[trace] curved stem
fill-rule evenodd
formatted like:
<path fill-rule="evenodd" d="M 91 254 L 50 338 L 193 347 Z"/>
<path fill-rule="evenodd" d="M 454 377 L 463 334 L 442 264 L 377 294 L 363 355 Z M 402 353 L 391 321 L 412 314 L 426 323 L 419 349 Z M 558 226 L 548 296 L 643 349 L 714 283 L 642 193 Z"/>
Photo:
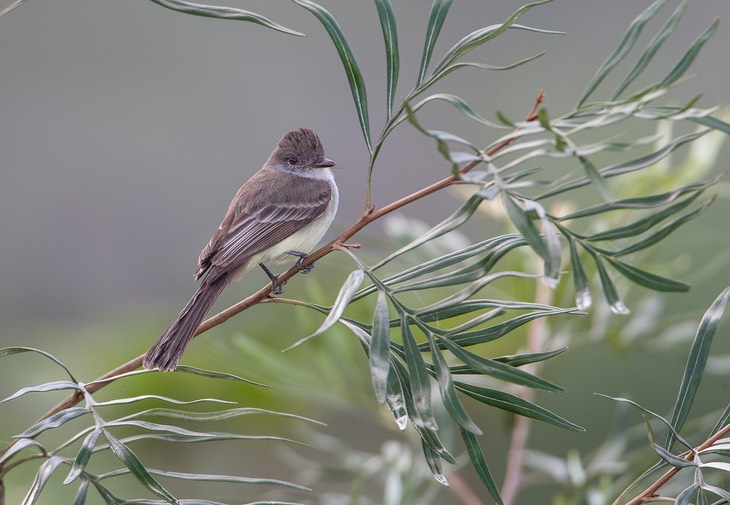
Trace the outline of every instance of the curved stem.
<path fill-rule="evenodd" d="M 378 209 L 373 206 L 368 207 L 363 214 L 357 221 L 338 237 L 312 254 L 303 263 L 304 267 L 309 265 L 342 246 L 345 242 L 370 223 L 402 207 L 447 187 L 461 182 L 458 176 L 452 175 L 434 183 L 420 190 Z M 209 318 L 200 324 L 194 336 L 201 334 L 216 326 L 221 324 L 237 314 L 269 298 L 271 288 L 268 284 L 256 292 L 230 307 Z M 144 353 L 106 373 L 87 386 L 87 393 L 92 394 L 111 383 L 117 378 L 140 367 Z M 84 397 L 80 394 L 74 394 L 59 403 L 42 416 L 37 423 L 63 410 L 79 403 Z M 527 121 L 535 121 L 537 109 L 544 99 L 544 92 L 540 90 L 534 105 L 527 117 Z M 282 283 L 299 273 L 299 269 L 295 266 L 277 277 Z M 513 140 L 507 140 L 492 147 L 486 154 L 492 155 L 510 144 Z M 460 169 L 460 173 L 464 174 L 476 167 L 479 162 L 470 162 Z M 0 449 L 0 458 L 18 441 L 11 441 L 5 448 Z M 6 470 L 3 465 L 0 465 L 0 482 Z"/>

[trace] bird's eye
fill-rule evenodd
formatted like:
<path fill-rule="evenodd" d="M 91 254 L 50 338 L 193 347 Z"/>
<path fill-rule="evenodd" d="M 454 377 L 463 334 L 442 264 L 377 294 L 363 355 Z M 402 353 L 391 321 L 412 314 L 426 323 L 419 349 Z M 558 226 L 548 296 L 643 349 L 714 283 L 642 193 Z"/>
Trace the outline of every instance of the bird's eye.
<path fill-rule="evenodd" d="M 289 159 L 288 157 L 287 163 L 291 166 L 292 166 L 296 165 L 298 160 L 294 157 L 290 157 Z"/>

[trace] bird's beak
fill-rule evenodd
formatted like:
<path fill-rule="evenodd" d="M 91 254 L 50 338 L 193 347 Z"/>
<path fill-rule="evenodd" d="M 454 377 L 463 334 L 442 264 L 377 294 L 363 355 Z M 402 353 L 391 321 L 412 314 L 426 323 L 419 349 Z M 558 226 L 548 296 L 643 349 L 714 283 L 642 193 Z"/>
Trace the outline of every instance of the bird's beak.
<path fill-rule="evenodd" d="M 321 157 L 323 158 L 321 158 L 315 162 L 314 167 L 317 168 L 326 168 L 333 167 L 335 166 L 335 162 L 327 158 Z"/>

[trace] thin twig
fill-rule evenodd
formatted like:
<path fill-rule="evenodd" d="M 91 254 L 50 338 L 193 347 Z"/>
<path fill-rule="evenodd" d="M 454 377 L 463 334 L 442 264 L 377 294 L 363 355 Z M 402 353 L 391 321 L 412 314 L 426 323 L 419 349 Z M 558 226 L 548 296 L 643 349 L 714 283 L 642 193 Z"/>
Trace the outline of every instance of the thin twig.
<path fill-rule="evenodd" d="M 461 179 L 457 175 L 452 175 L 398 200 L 378 209 L 372 206 L 349 228 L 338 237 L 312 254 L 303 262 L 305 266 L 315 262 L 339 247 L 363 228 L 372 222 L 402 207 L 452 185 L 460 183 Z M 271 288 L 268 284 L 239 302 L 204 321 L 198 328 L 194 336 L 200 335 L 212 328 L 221 324 L 242 311 L 267 299 L 270 295 Z M 141 367 L 144 354 L 133 359 L 104 374 L 86 387 L 87 393 L 92 394 L 114 381 L 119 376 Z M 70 396 L 56 405 L 40 418 L 37 423 L 63 410 L 79 403 L 84 396 L 78 393 Z M 534 105 L 527 117 L 528 121 L 535 120 L 537 109 L 544 99 L 544 92 L 540 90 Z M 295 266 L 277 277 L 281 284 L 300 272 L 299 268 Z M 492 155 L 512 143 L 514 139 L 510 139 L 496 145 L 487 151 L 486 155 Z M 479 164 L 476 160 L 467 164 L 459 170 L 461 174 L 467 173 Z M 17 439 L 0 451 L 0 458 L 17 443 Z M 6 470 L 0 464 L 0 482 Z"/>

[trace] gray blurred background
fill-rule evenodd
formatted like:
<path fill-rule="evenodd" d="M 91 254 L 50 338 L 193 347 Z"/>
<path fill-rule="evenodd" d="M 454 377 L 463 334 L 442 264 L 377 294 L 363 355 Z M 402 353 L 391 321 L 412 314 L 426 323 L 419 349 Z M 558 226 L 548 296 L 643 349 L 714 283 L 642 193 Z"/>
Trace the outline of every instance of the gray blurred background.
<path fill-rule="evenodd" d="M 367 156 L 340 61 L 322 27 L 305 11 L 286 1 L 232 1 L 230 5 L 252 10 L 307 35 L 304 39 L 285 35 L 252 24 L 195 17 L 169 11 L 149 1 L 73 0 L 57 1 L 31 0 L 0 20 L 0 345 L 39 345 L 73 366 L 84 367 L 86 380 L 146 350 L 192 292 L 197 255 L 215 229 L 237 187 L 260 167 L 283 132 L 302 126 L 313 128 L 321 135 L 327 156 L 337 161 L 342 204 L 330 237 L 352 223 L 363 209 Z M 503 65 L 547 49 L 548 55 L 518 70 L 501 73 L 470 70 L 441 87 L 461 96 L 489 119 L 497 109 L 516 120 L 525 116 L 540 89 L 547 91 L 546 107 L 555 114 L 569 110 L 581 89 L 647 1 L 560 0 L 530 11 L 520 23 L 568 32 L 564 37 L 515 31 L 476 51 L 468 60 Z M 722 24 L 691 69 L 699 77 L 684 85 L 677 96 L 687 98 L 702 90 L 702 107 L 727 103 L 730 80 L 730 1 L 699 0 L 692 2 L 679 29 L 653 64 L 654 76 L 660 76 L 717 15 Z M 449 173 L 429 141 L 407 127 L 395 135 L 376 166 L 374 203 L 383 205 Z M 372 2 L 322 2 L 337 17 L 366 78 L 374 134 L 378 133 L 384 117 L 384 60 L 380 28 Z M 621 394 L 620 381 L 640 381 L 612 367 L 630 371 L 647 356 L 623 357 L 596 344 L 557 369 L 548 368 L 549 379 L 562 383 L 589 372 L 610 393 Z M 504 20 L 523 0 L 455 1 L 434 54 L 441 54 L 468 32 Z M 401 49 L 401 96 L 410 89 L 418 66 L 430 1 L 395 1 Z M 704 263 L 728 247 L 727 200 L 720 199 L 701 219 L 702 237 L 713 236 L 713 242 L 676 240 L 683 253 Z M 692 296 L 671 297 L 670 303 L 695 320 L 730 279 L 726 263 L 718 270 L 691 269 L 683 278 L 696 286 Z M 425 125 L 477 138 L 478 130 L 449 109 L 423 115 Z M 455 204 L 446 194 L 402 211 L 432 224 L 441 220 Z M 346 259 L 330 257 L 312 273 L 322 282 L 340 283 L 350 266 Z M 259 273 L 227 291 L 220 305 L 237 300 L 266 281 Z M 580 424 L 587 424 L 584 405 L 562 404 L 560 398 L 547 403 Z M 386 249 L 390 248 L 377 225 L 358 238 Z M 651 24 L 639 47 L 643 46 L 677 4 L 671 1 L 663 17 Z M 32 375 L 0 389 L 0 397 L 35 379 Z M 289 283 L 288 295 L 305 295 L 300 276 Z M 190 346 L 194 355 L 216 350 L 214 342 Z M 571 391 L 588 402 L 598 402 L 579 383 Z M 607 354 L 605 370 L 589 366 L 590 358 Z M 289 343 L 307 333 L 308 327 L 286 334 Z M 726 146 L 718 168 L 724 171 L 729 157 Z M 609 416 L 612 408 L 603 404 L 597 416 Z M 556 443 L 567 445 L 584 443 L 559 438 Z M 237 361 L 230 356 L 224 365 L 235 368 Z M 727 398 L 728 383 L 718 382 Z"/>

